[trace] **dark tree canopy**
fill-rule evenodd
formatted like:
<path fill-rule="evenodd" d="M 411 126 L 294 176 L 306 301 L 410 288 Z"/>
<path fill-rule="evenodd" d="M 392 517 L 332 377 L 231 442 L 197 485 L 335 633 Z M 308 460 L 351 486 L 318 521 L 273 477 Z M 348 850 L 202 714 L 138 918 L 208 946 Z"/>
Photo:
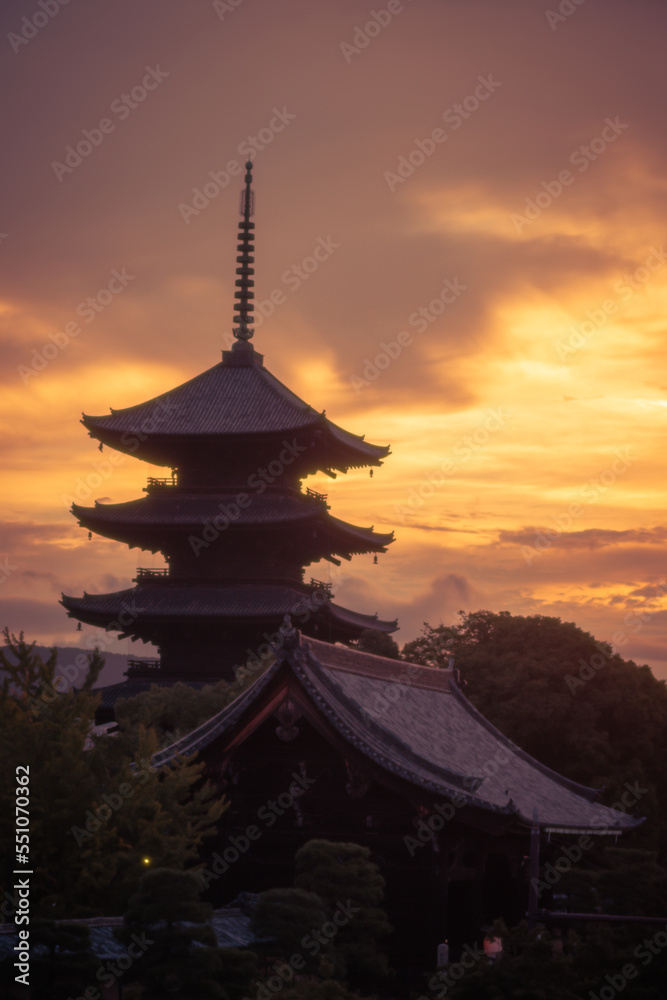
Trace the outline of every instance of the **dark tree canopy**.
<path fill-rule="evenodd" d="M 327 921 L 327 914 L 322 899 L 315 893 L 299 888 L 276 888 L 261 893 L 252 914 L 251 929 L 259 941 L 258 950 L 261 955 L 268 955 L 286 960 L 296 953 L 302 954 L 306 972 L 316 972 L 320 967 L 321 959 L 329 955 L 331 948 L 329 941 L 324 947 L 316 947 L 319 943 L 312 937 L 311 932 L 321 927 Z M 313 941 L 313 947 L 304 948 L 303 941 Z"/>
<path fill-rule="evenodd" d="M 387 959 L 382 948 L 383 939 L 392 929 L 383 907 L 385 881 L 375 863 L 370 859 L 370 848 L 351 843 L 314 839 L 307 842 L 296 854 L 296 886 L 317 894 L 323 900 L 329 919 L 336 911 L 344 912 L 347 905 L 352 916 L 341 925 L 333 943 L 338 970 L 355 984 L 367 984 L 373 977 L 385 975 L 387 968 Z"/>
<path fill-rule="evenodd" d="M 403 647 L 404 660 L 445 668 L 451 655 L 460 674 L 464 692 L 481 713 L 523 749 L 554 770 L 583 784 L 605 789 L 602 800 L 609 804 L 636 799 L 629 809 L 649 818 L 634 836 L 646 847 L 667 849 L 667 782 L 663 762 L 667 753 L 667 687 L 655 678 L 648 666 L 638 666 L 575 625 L 549 616 L 512 616 L 508 611 L 461 613 L 458 625 L 424 626 L 421 636 Z"/>
<path fill-rule="evenodd" d="M 89 671 L 80 690 L 60 691 L 55 674 L 56 650 L 44 662 L 22 636 L 5 635 L 9 651 L 0 651 L 0 665 L 5 675 L 0 691 L 0 757 L 5 765 L 0 776 L 0 848 L 6 856 L 13 841 L 14 775 L 17 765 L 29 767 L 30 811 L 30 857 L 34 870 L 31 896 L 32 914 L 53 919 L 119 913 L 149 863 L 178 869 L 196 861 L 201 840 L 215 831 L 216 822 L 226 806 L 211 784 L 202 780 L 203 765 L 189 758 L 158 770 L 150 760 L 159 748 L 155 734 L 140 727 L 134 735 L 130 754 L 122 738 L 93 736 L 97 696 L 91 692 L 104 661 L 97 651 L 91 655 Z"/>
<path fill-rule="evenodd" d="M 114 706 L 115 717 L 123 733 L 131 737 L 141 726 L 154 730 L 159 740 L 166 745 L 191 732 L 221 710 L 232 701 L 264 671 L 270 662 L 270 657 L 242 669 L 236 681 L 230 683 L 223 681 L 197 689 L 182 683 L 166 686 L 152 685 L 149 690 L 127 699 L 119 699 Z"/>
<path fill-rule="evenodd" d="M 399 645 L 387 634 L 376 629 L 366 629 L 361 634 L 358 640 L 350 643 L 351 646 L 360 650 L 360 651 L 398 660 L 400 657 Z"/>
<path fill-rule="evenodd" d="M 180 872 L 167 869 L 157 869 L 145 874 L 141 881 L 138 892 L 130 899 L 123 926 L 116 934 L 124 942 L 140 940 L 145 943 L 145 950 L 132 967 L 130 977 L 143 985 L 145 1000 L 162 1000 L 170 996 L 178 996 L 180 1000 L 238 1000 L 248 989 L 257 971 L 257 958 L 253 952 L 218 948 L 213 928 L 207 923 L 212 913 L 211 905 L 200 901 L 201 884 L 192 872 Z"/>

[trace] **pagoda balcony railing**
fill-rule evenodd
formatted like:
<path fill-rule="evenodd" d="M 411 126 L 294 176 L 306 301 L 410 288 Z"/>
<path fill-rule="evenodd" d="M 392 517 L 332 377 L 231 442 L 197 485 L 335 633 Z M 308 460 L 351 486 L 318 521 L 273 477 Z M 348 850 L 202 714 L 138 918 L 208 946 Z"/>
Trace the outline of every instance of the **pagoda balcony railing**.
<path fill-rule="evenodd" d="M 306 488 L 304 495 L 310 500 L 320 503 L 326 504 L 328 499 L 328 494 L 320 493 L 309 488 Z"/>
<path fill-rule="evenodd" d="M 332 595 L 332 582 L 327 582 L 321 581 L 311 578 L 309 585 L 314 590 L 324 590 L 327 594 Z"/>
<path fill-rule="evenodd" d="M 138 568 L 136 579 L 138 582 L 139 580 L 143 581 L 160 578 L 160 579 L 168 577 L 169 573 L 169 567 L 162 568 L 155 569 L 143 568 Z"/>
<path fill-rule="evenodd" d="M 139 676 L 145 673 L 153 673 L 160 670 L 160 659 L 128 659 L 127 664 L 128 668 L 125 675 L 129 678 Z"/>
<path fill-rule="evenodd" d="M 178 486 L 178 478 L 176 474 L 171 475 L 173 476 L 160 478 L 158 477 L 148 477 L 146 489 L 148 491 L 153 490 L 170 489 Z"/>

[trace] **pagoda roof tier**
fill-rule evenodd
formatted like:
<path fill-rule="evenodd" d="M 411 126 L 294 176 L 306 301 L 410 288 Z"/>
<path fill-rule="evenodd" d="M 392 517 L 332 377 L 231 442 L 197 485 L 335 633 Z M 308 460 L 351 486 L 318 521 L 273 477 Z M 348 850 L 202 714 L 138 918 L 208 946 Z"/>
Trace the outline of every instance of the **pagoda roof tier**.
<path fill-rule="evenodd" d="M 233 702 L 187 736 L 153 756 L 158 766 L 180 755 L 200 751 L 223 767 L 226 759 L 265 722 L 282 702 L 289 701 L 296 713 L 303 716 L 366 775 L 387 786 L 403 790 L 433 808 L 434 800 L 454 800 L 461 822 L 474 822 L 481 812 L 495 817 L 500 829 L 525 830 L 535 825 L 545 830 L 619 835 L 638 826 L 642 819 L 597 803 L 598 791 L 579 784 L 546 767 L 509 740 L 474 708 L 457 686 L 452 670 L 437 669 L 380 657 L 346 647 L 291 635 L 283 629 L 283 649 L 278 648 L 275 662 Z"/>
<path fill-rule="evenodd" d="M 267 618 L 281 618 L 285 615 L 308 615 L 327 621 L 339 634 L 353 637 L 370 628 L 389 633 L 397 630 L 398 622 L 381 620 L 375 615 L 366 615 L 335 605 L 321 589 L 266 583 L 240 583 L 222 586 L 190 585 L 143 586 L 108 594 L 84 594 L 82 598 L 63 595 L 60 603 L 67 609 L 68 615 L 93 626 L 104 628 L 110 626 L 124 636 L 141 637 L 145 625 L 171 625 L 187 621 L 214 623 L 265 623 Z M 126 627 L 119 623 L 130 622 Z"/>
<path fill-rule="evenodd" d="M 323 470 L 378 465 L 389 453 L 389 447 L 374 445 L 336 425 L 306 403 L 284 385 L 263 366 L 262 357 L 248 343 L 235 345 L 235 350 L 223 352 L 223 361 L 185 383 L 155 398 L 129 408 L 114 410 L 107 416 L 83 415 L 82 422 L 92 437 L 118 450 L 155 464 L 174 467 L 191 455 L 193 446 L 204 445 L 210 456 L 212 447 L 229 452 L 234 446 L 255 447 L 258 440 L 272 441 L 288 434 L 317 451 L 301 458 L 310 466 Z M 294 470 L 304 463 L 297 460 Z"/>
<path fill-rule="evenodd" d="M 132 544 L 157 534 L 190 532 L 221 520 L 230 530 L 300 528 L 321 526 L 329 537 L 333 552 L 355 554 L 370 552 L 383 552 L 394 539 L 393 533 L 376 533 L 373 529 L 350 524 L 329 514 L 325 503 L 296 494 L 292 495 L 281 492 L 265 493 L 259 496 L 246 495 L 250 502 L 244 507 L 237 503 L 238 492 L 227 494 L 191 494 L 175 492 L 168 494 L 158 494 L 119 504 L 96 504 L 93 508 L 72 504 L 72 512 L 82 527 L 116 540 Z M 224 512 L 234 505 L 235 516 L 230 518 Z"/>

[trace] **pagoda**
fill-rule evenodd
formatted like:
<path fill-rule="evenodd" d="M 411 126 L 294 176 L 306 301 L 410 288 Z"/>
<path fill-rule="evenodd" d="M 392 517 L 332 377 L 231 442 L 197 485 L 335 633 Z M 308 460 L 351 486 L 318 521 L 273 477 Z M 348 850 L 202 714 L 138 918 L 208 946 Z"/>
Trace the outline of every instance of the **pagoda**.
<path fill-rule="evenodd" d="M 134 588 L 114 593 L 61 597 L 69 616 L 90 625 L 156 645 L 160 661 L 133 661 L 129 676 L 157 681 L 208 681 L 234 678 L 234 669 L 274 640 L 286 614 L 305 634 L 331 643 L 352 641 L 368 628 L 392 633 L 398 624 L 338 606 L 332 599 L 331 584 L 305 579 L 305 567 L 321 558 L 335 564 L 356 554 L 384 552 L 394 536 L 341 521 L 330 514 L 327 496 L 301 487 L 302 479 L 321 471 L 332 478 L 353 468 L 379 466 L 390 450 L 345 431 L 299 398 L 268 371 L 250 341 L 253 335 L 254 241 L 252 163 L 247 162 L 238 237 L 233 348 L 222 352 L 221 362 L 182 385 L 151 400 L 101 416 L 83 415 L 82 424 L 99 443 L 172 471 L 168 478 L 148 478 L 145 497 L 121 504 L 72 505 L 72 513 L 86 530 L 165 557 L 165 569 L 138 569 Z"/>

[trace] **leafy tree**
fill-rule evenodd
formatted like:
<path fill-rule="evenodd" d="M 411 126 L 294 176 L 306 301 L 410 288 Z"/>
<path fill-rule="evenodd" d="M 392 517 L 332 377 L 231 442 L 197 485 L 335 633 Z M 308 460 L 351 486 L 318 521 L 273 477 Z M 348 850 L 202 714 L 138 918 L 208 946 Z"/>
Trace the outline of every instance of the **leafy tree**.
<path fill-rule="evenodd" d="M 256 956 L 233 949 L 227 950 L 218 947 L 214 931 L 207 922 L 212 914 L 211 905 L 199 901 L 200 888 L 194 873 L 157 869 L 144 875 L 138 893 L 131 898 L 122 929 L 118 933 L 119 939 L 126 942 L 138 937 L 148 945 L 131 969 L 131 977 L 144 987 L 146 1000 L 163 1000 L 167 996 L 176 996 L 181 1000 L 237 1000 L 248 987 L 251 979 L 256 973 Z"/>
<path fill-rule="evenodd" d="M 612 926 L 608 924 L 588 925 L 581 934 L 570 931 L 563 937 L 558 930 L 551 932 L 542 925 L 530 930 L 525 922 L 509 930 L 499 922 L 493 929 L 503 940 L 503 954 L 492 964 L 481 957 L 468 969 L 463 968 L 448 978 L 455 964 L 451 963 L 429 980 L 428 1000 L 446 988 L 446 995 L 453 1000 L 503 1000 L 508 997 L 526 1000 L 579 1000 L 583 997 L 614 996 L 622 992 L 624 1000 L 663 1000 L 666 965 L 665 957 L 653 941 L 654 930 Z M 635 970 L 628 979 L 624 973 L 629 965 Z M 653 944 L 653 950 L 645 947 L 646 939 Z"/>
<path fill-rule="evenodd" d="M 575 625 L 548 616 L 514 616 L 507 612 L 480 611 L 467 614 L 461 612 L 458 625 L 425 626 L 420 636 L 403 647 L 402 658 L 431 666 L 445 667 L 453 655 L 467 695 L 481 713 L 528 753 L 560 773 L 585 784 L 606 789 L 602 800 L 611 805 L 619 801 L 628 785 L 639 790 L 637 808 L 649 820 L 633 837 L 645 846 L 667 851 L 667 776 L 661 762 L 667 754 L 667 688 L 653 676 L 650 668 L 628 661 Z"/>
<path fill-rule="evenodd" d="M 301 977 L 296 983 L 285 988 L 281 995 L 281 1000 L 359 1000 L 359 994 L 352 992 L 338 981 L 330 979 L 320 981 L 310 977 Z"/>
<path fill-rule="evenodd" d="M 300 888 L 275 888 L 260 894 L 251 918 L 251 928 L 258 941 L 257 950 L 266 959 L 276 957 L 286 960 L 295 954 L 301 954 L 304 960 L 304 970 L 315 971 L 319 969 L 321 956 L 328 956 L 331 950 L 327 938 L 323 948 L 311 932 L 318 931 L 328 919 L 322 899 L 316 894 Z M 308 947 L 304 947 L 303 941 L 313 942 Z"/>
<path fill-rule="evenodd" d="M 468 970 L 463 966 L 462 976 L 449 976 L 456 963 L 452 963 L 438 972 L 434 980 L 428 980 L 435 988 L 435 995 L 444 995 L 443 990 L 454 1000 L 497 1000 L 514 997 L 524 1000 L 578 1000 L 586 994 L 574 968 L 574 960 L 570 953 L 554 953 L 553 939 L 543 926 L 530 931 L 524 922 L 510 931 L 499 922 L 494 928 L 493 934 L 502 938 L 503 952 L 492 964 L 482 957 Z"/>
<path fill-rule="evenodd" d="M 400 659 L 400 653 L 398 644 L 387 634 L 375 629 L 364 629 L 356 642 L 351 642 L 350 645 L 364 652 L 371 653 L 380 656 L 395 659 Z"/>
<path fill-rule="evenodd" d="M 572 912 L 599 912 L 627 915 L 654 915 L 667 914 L 667 870 L 657 862 L 656 852 L 622 847 L 607 847 L 588 855 L 563 876 L 556 890 L 567 897 L 567 909 Z M 554 909 L 564 908 L 560 905 Z"/>
<path fill-rule="evenodd" d="M 222 966 L 220 981 L 223 987 L 223 1000 L 240 1000 L 249 995 L 252 982 L 256 980 L 258 973 L 258 957 L 255 951 L 233 948 L 219 949 Z"/>
<path fill-rule="evenodd" d="M 392 930 L 382 906 L 385 882 L 376 864 L 370 860 L 370 848 L 351 843 L 336 843 L 325 840 L 314 839 L 306 843 L 296 854 L 296 871 L 295 884 L 300 888 L 316 893 L 323 900 L 329 920 L 337 912 L 350 914 L 333 939 L 334 953 L 342 970 L 342 977 L 361 985 L 387 973 L 387 959 L 379 941 Z"/>
<path fill-rule="evenodd" d="M 9 652 L 0 650 L 0 667 L 5 672 L 0 692 L 0 758 L 7 763 L 0 778 L 0 850 L 14 852 L 15 769 L 19 766 L 29 767 L 30 817 L 30 860 L 32 868 L 32 914 L 50 919 L 119 912 L 148 863 L 181 868 L 195 859 L 203 838 L 211 833 L 225 805 L 209 784 L 201 782 L 203 765 L 186 758 L 158 771 L 151 764 L 151 755 L 159 748 L 154 733 L 139 732 L 135 760 L 125 755 L 113 737 L 92 738 L 97 697 L 91 690 L 104 663 L 98 651 L 91 654 L 88 673 L 81 689 L 59 692 L 55 677 L 56 649 L 43 661 L 21 635 L 17 638 L 4 631 Z"/>
<path fill-rule="evenodd" d="M 223 709 L 263 673 L 273 657 L 252 662 L 242 669 L 234 682 L 221 681 L 214 685 L 207 685 L 198 690 L 181 683 L 169 686 L 152 685 L 149 690 L 128 699 L 120 699 L 115 703 L 114 712 L 123 736 L 131 741 L 134 733 L 141 727 L 153 729 L 162 745 L 167 745 L 192 731 Z"/>

